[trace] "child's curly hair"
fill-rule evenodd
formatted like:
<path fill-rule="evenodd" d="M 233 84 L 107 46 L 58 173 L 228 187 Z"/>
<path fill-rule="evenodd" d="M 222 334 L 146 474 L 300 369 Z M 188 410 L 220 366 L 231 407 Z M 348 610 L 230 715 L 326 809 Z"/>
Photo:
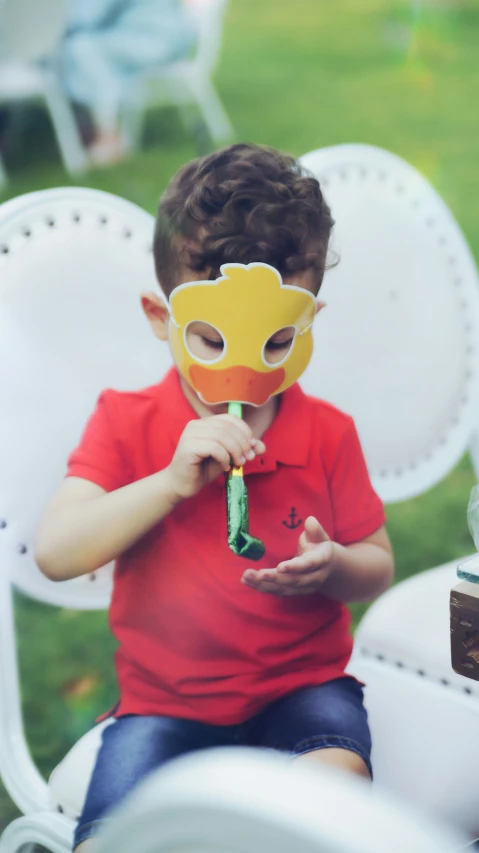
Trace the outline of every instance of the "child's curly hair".
<path fill-rule="evenodd" d="M 159 203 L 154 242 L 154 254 L 157 277 L 167 297 L 177 284 L 180 264 L 213 279 L 219 277 L 221 264 L 263 262 L 272 265 L 284 276 L 313 268 L 317 281 L 317 293 L 323 280 L 329 238 L 333 222 L 329 208 L 324 199 L 318 181 L 293 158 L 270 148 L 251 144 L 235 144 L 220 151 L 195 160 L 181 168 L 170 182 Z M 177 237 L 188 238 L 189 247 L 180 246 Z"/>

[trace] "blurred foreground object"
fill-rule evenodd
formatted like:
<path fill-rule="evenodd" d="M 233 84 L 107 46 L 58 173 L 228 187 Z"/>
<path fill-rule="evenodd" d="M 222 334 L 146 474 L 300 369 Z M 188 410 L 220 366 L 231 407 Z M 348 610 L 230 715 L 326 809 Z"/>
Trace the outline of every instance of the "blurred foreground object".
<path fill-rule="evenodd" d="M 301 765 L 280 754 L 236 748 L 197 753 L 178 760 L 149 777 L 117 811 L 97 839 L 97 853 L 172 853 L 179 850 L 186 853 L 297 853 L 453 853 L 464 848 L 465 840 L 444 826 L 430 823 L 400 803 L 377 793 L 367 783 L 326 767 Z"/>
<path fill-rule="evenodd" d="M 12 823 L 0 841 L 0 853 L 16 853 L 21 843 L 37 842 L 55 853 L 69 852 L 75 821 L 80 812 L 104 726 L 115 722 L 100 723 L 79 740 L 45 783 L 30 757 L 23 730 L 15 649 L 12 588 L 47 603 L 78 609 L 107 608 L 111 591 L 111 567 L 61 584 L 48 581 L 35 566 L 31 545 L 39 516 L 63 475 L 65 458 L 77 439 L 100 391 L 109 386 L 122 390 L 156 383 L 170 366 L 169 353 L 149 334 L 137 302 L 141 291 L 156 289 L 151 249 L 154 219 L 131 203 L 104 193 L 72 188 L 25 195 L 0 207 L 0 400 L 0 566 L 0 769 L 6 788 L 25 816 Z M 319 177 L 335 218 L 342 263 L 326 274 L 324 286 L 328 317 L 322 324 L 312 361 L 301 382 L 305 390 L 339 405 L 355 416 L 375 486 L 387 502 L 418 494 L 446 475 L 467 448 L 472 447 L 478 426 L 477 383 L 479 372 L 479 296 L 475 266 L 460 230 L 442 200 L 413 168 L 387 151 L 360 145 L 340 146 L 306 155 L 303 162 Z M 401 583 L 373 606 L 359 627 L 351 670 L 367 682 L 366 701 L 372 729 L 375 783 L 473 835 L 479 828 L 476 785 L 464 785 L 464 778 L 474 780 L 479 760 L 479 745 L 472 735 L 479 723 L 479 694 L 464 693 L 464 681 L 450 666 L 448 599 L 455 577 L 454 564 Z"/>
<path fill-rule="evenodd" d="M 144 115 L 149 107 L 166 104 L 176 105 L 186 119 L 185 108 L 192 103 L 198 108 L 214 142 L 218 144 L 232 138 L 232 129 L 212 84 L 211 77 L 219 55 L 222 20 L 226 0 L 210 0 L 200 3 L 190 0 L 187 5 L 175 0 L 69 0 L 71 8 L 69 26 L 62 45 L 61 54 L 64 87 L 70 100 L 89 108 L 96 133 L 89 152 L 95 162 L 113 162 L 140 145 Z"/>
<path fill-rule="evenodd" d="M 54 70 L 42 62 L 50 58 L 57 48 L 66 24 L 66 0 L 3 0 L 0 4 L 0 106 L 22 102 L 41 101 L 49 113 L 66 170 L 72 174 L 80 173 L 87 167 L 88 161 L 81 141 L 73 111 L 60 86 Z M 0 160 L 0 185 L 6 181 L 5 171 Z M 35 148 L 32 144 L 31 148 L 33 157 Z"/>

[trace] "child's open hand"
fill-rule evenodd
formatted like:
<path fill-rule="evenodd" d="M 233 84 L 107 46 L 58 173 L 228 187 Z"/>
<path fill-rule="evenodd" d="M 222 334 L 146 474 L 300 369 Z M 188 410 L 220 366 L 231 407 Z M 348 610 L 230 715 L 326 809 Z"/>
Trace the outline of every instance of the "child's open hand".
<path fill-rule="evenodd" d="M 321 591 L 322 586 L 329 576 L 333 566 L 335 546 L 316 518 L 309 516 L 305 522 L 304 529 L 299 538 L 297 556 L 289 560 L 280 563 L 276 569 L 249 569 L 243 574 L 242 582 L 255 590 L 280 596 L 292 596 L 305 595 Z"/>
<path fill-rule="evenodd" d="M 244 465 L 247 460 L 251 460 L 265 452 L 265 445 L 261 440 L 255 439 L 249 426 L 241 419 L 233 415 L 223 414 L 190 421 L 184 430 L 168 470 L 171 480 L 171 487 L 176 499 L 180 500 L 197 494 L 201 488 L 211 482 L 221 473 L 230 470 L 232 462 L 237 467 Z"/>

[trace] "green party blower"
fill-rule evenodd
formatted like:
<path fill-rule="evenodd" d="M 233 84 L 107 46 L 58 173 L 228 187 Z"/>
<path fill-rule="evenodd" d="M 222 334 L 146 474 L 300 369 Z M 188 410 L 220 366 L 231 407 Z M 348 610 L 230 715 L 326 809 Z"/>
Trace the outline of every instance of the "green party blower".
<path fill-rule="evenodd" d="M 249 534 L 248 494 L 244 480 L 242 467 L 233 467 L 227 476 L 226 485 L 228 545 L 236 555 L 257 561 L 265 554 L 265 547 L 262 541 Z M 230 402 L 228 408 L 228 413 L 242 418 L 242 404 L 235 402 Z"/>

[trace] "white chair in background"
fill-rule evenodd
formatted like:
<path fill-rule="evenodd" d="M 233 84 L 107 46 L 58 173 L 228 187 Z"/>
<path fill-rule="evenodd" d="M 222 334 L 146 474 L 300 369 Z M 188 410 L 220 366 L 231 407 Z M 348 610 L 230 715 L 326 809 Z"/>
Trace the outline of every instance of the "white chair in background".
<path fill-rule="evenodd" d="M 3 0 L 0 4 L 0 106 L 21 102 L 39 101 L 44 104 L 50 116 L 65 168 L 72 175 L 87 169 L 88 162 L 71 106 L 65 97 L 54 73 L 41 64 L 41 60 L 47 59 L 54 53 L 65 27 L 67 5 L 66 0 Z M 7 178 L 3 165 L 0 161 L 0 186 L 6 182 Z M 33 143 L 31 147 L 32 157 L 36 153 Z"/>
<path fill-rule="evenodd" d="M 317 326 L 315 359 L 303 381 L 304 388 L 326 398 L 355 417 L 375 487 L 385 502 L 403 501 L 427 490 L 446 476 L 468 449 L 479 479 L 478 429 L 479 425 L 479 295 L 477 271 L 468 246 L 451 212 L 425 179 L 407 163 L 388 152 L 365 145 L 342 145 L 309 153 L 300 159 L 319 179 L 336 221 L 334 244 L 341 262 L 326 275 L 322 294 L 328 305 Z M 474 734 L 479 724 L 479 684 L 454 673 L 450 663 L 449 590 L 455 585 L 457 560 L 430 571 L 423 565 L 410 566 L 418 575 L 392 589 L 371 607 L 357 630 L 351 671 L 367 684 L 366 699 L 373 736 L 373 761 L 376 783 L 461 826 L 473 836 L 479 836 L 479 742 Z M 464 494 L 464 517 L 469 497 Z M 443 535 L 438 521 L 437 537 Z"/>
<path fill-rule="evenodd" d="M 55 585 L 38 572 L 31 551 L 38 516 L 63 475 L 66 456 L 74 445 L 102 387 L 134 388 L 156 381 L 170 364 L 167 349 L 154 340 L 138 307 L 138 291 L 156 287 L 150 253 L 153 218 L 125 201 L 91 190 L 64 189 L 32 194 L 0 207 L 0 389 L 0 521 L 0 771 L 8 791 L 25 816 L 12 823 L 0 840 L 0 853 L 17 853 L 23 844 L 38 842 L 54 853 L 67 853 L 105 724 L 92 728 L 53 771 L 49 784 L 42 779 L 30 756 L 23 733 L 14 637 L 12 587 L 48 603 L 75 608 L 103 608 L 108 605 L 111 581 L 108 567 L 90 577 Z M 355 415 L 375 485 L 387 501 L 419 493 L 445 475 L 467 446 L 477 422 L 477 355 L 472 342 L 479 339 L 475 267 L 457 225 L 434 191 L 411 167 L 386 152 L 353 145 L 307 155 L 303 160 L 320 176 L 336 217 L 341 264 L 326 275 L 323 293 L 330 307 L 319 317 L 316 354 L 303 382 L 306 390 L 330 399 Z M 448 567 L 435 593 L 428 574 L 401 585 L 378 603 L 360 626 L 353 670 L 370 682 L 367 694 L 375 746 L 373 755 L 378 786 L 412 797 L 418 807 L 446 817 L 472 836 L 478 826 L 475 778 L 478 756 L 468 732 L 479 722 L 479 693 L 464 694 L 462 678 L 455 681 L 444 654 L 448 641 L 447 590 L 454 582 L 454 566 Z M 431 587 L 430 600 L 419 594 L 418 618 L 414 619 L 415 583 Z M 469 770 L 470 785 L 458 784 L 459 765 Z M 385 631 L 376 617 L 392 601 Z M 391 635 L 400 637 L 397 655 L 388 646 Z M 414 642 L 406 646 L 410 626 Z"/>
<path fill-rule="evenodd" d="M 219 146 L 233 140 L 234 130 L 212 82 L 212 75 L 219 59 L 223 21 L 227 0 L 185 0 L 185 5 L 191 16 L 198 35 L 198 43 L 192 58 L 178 61 L 167 66 L 149 71 L 131 85 L 126 93 L 122 111 L 122 130 L 125 141 L 129 148 L 134 149 L 140 146 L 146 111 L 157 106 L 172 105 L 179 107 L 181 116 L 185 115 L 185 109 L 192 106 L 199 110 L 213 142 Z"/>
<path fill-rule="evenodd" d="M 465 840 L 442 825 L 430 823 L 417 813 L 376 792 L 362 781 L 334 772 L 329 768 L 306 767 L 277 754 L 243 749 L 224 749 L 186 757 L 156 772 L 118 809 L 115 817 L 98 838 L 98 853 L 219 853 L 362 853 L 456 853 L 464 848 Z"/>

